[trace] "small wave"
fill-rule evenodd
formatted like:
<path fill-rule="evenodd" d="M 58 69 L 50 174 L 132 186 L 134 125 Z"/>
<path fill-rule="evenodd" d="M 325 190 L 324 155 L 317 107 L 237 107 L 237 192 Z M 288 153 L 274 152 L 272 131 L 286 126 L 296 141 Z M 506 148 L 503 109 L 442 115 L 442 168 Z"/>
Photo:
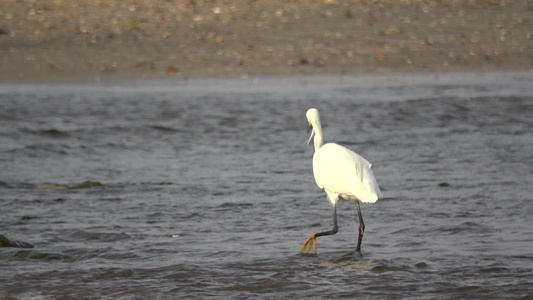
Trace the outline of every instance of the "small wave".
<path fill-rule="evenodd" d="M 178 132 L 180 131 L 178 130 L 170 127 L 158 125 L 154 125 L 150 127 L 157 131 L 169 133 L 173 133 Z"/>
<path fill-rule="evenodd" d="M 183 219 L 188 219 L 203 218 L 203 215 L 199 213 L 189 213 L 191 214 L 186 214 L 180 217 Z"/>
<path fill-rule="evenodd" d="M 55 129 L 50 129 L 46 130 L 40 130 L 33 133 L 40 135 L 41 136 L 56 138 L 64 138 L 69 136 L 70 135 L 66 132 Z"/>
<path fill-rule="evenodd" d="M 127 278 L 133 276 L 135 273 L 135 271 L 131 269 L 111 269 L 107 270 L 104 270 L 106 271 L 91 276 L 87 279 L 92 281 L 93 280 L 113 279 L 114 278 Z"/>
<path fill-rule="evenodd" d="M 238 292 L 270 293 L 281 290 L 302 291 L 308 290 L 312 285 L 308 283 L 301 281 L 284 281 L 264 279 L 259 279 L 243 284 L 239 284 L 229 285 L 222 288 L 221 287 L 221 291 Z"/>
<path fill-rule="evenodd" d="M 238 203 L 230 202 L 226 202 L 218 206 L 219 209 L 227 210 L 236 209 L 242 209 L 254 207 L 252 203 Z"/>
<path fill-rule="evenodd" d="M 489 227 L 474 222 L 468 221 L 456 226 L 450 226 L 442 228 L 442 231 L 451 234 L 451 235 L 461 233 L 487 233 L 491 231 Z"/>
<path fill-rule="evenodd" d="M 10 185 L 2 181 L 0 181 L 0 188 L 12 188 Z"/>
<path fill-rule="evenodd" d="M 70 148 L 69 146 L 49 143 L 39 143 L 37 144 L 33 144 L 27 145 L 22 148 L 17 148 L 9 150 L 7 152 L 27 155 L 29 157 L 34 157 L 38 158 L 45 157 L 50 157 L 50 155 L 56 155 L 63 156 L 68 154 L 67 150 Z"/>
<path fill-rule="evenodd" d="M 405 266 L 401 265 L 399 266 L 383 265 L 379 265 L 374 267 L 370 270 L 370 272 L 380 274 L 388 272 L 397 272 L 401 271 L 406 272 L 411 272 L 412 270 L 413 269 L 409 266 Z"/>
<path fill-rule="evenodd" d="M 0 257 L 9 257 L 17 259 L 21 259 L 26 260 L 24 259 L 41 260 L 58 260 L 69 259 L 70 257 L 66 255 L 59 253 L 47 252 L 39 250 L 34 250 L 25 249 L 21 250 L 9 250 L 5 251 L 5 250 L 0 251 Z"/>
<path fill-rule="evenodd" d="M 21 131 L 28 134 L 36 136 L 38 136 L 46 138 L 64 138 L 69 137 L 69 133 L 64 131 L 53 128 L 49 129 L 22 129 Z"/>
<path fill-rule="evenodd" d="M 121 233 L 99 232 L 90 232 L 86 231 L 78 230 L 69 235 L 69 239 L 74 240 L 92 241 L 111 242 L 119 241 L 120 240 L 131 239 L 131 236 L 125 233 Z"/>

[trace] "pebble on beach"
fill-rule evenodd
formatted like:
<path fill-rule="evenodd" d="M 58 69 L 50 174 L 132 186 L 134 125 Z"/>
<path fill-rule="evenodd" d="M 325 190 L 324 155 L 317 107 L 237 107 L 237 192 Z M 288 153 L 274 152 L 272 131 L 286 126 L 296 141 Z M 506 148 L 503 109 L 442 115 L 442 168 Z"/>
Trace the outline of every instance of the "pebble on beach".
<path fill-rule="evenodd" d="M 0 1 L 0 80 L 48 80 L 59 79 L 193 77 L 263 75 L 389 73 L 406 72 L 517 69 L 528 69 L 532 68 L 533 50 L 533 4 L 529 1 L 348 1 L 312 1 L 300 0 L 288 2 L 260 0 L 256 1 L 233 0 L 223 1 L 182 0 L 72 1 L 8 1 Z"/>

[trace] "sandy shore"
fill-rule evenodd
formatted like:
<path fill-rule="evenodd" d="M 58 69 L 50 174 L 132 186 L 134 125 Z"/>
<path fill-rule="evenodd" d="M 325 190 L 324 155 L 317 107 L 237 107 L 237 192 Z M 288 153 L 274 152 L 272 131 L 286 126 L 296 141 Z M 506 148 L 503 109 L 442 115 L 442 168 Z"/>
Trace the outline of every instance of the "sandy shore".
<path fill-rule="evenodd" d="M 533 70 L 533 1 L 410 1 L 406 0 L 386 1 L 300 0 L 289 1 L 199 0 L 109 0 L 60 0 L 26 1 L 4 0 L 0 2 L 0 81 L 101 80 L 122 78 L 223 77 L 240 77 L 264 75 L 394 73 L 403 72 L 448 71 Z"/>

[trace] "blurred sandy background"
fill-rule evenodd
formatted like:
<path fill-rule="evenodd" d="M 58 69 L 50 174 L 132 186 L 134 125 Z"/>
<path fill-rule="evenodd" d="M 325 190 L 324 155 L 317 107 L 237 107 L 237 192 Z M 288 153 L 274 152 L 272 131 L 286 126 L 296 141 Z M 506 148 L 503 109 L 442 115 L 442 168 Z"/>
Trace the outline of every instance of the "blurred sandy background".
<path fill-rule="evenodd" d="M 475 70 L 528 70 L 533 68 L 533 1 L 474 0 L 466 1 L 427 1 L 391 0 L 387 1 L 299 0 L 287 1 L 197 0 L 0 0 L 0 81 L 101 80 L 116 78 L 225 77 L 244 77 L 262 75 L 391 73 L 408 72 Z"/>

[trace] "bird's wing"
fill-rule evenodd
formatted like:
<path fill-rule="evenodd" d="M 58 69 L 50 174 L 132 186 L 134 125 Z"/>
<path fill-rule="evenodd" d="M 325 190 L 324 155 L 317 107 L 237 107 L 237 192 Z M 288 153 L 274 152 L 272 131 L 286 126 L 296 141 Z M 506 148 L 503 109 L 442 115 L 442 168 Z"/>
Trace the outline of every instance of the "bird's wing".
<path fill-rule="evenodd" d="M 323 188 L 327 191 L 339 194 L 349 194 L 364 202 L 374 202 L 381 196 L 381 192 L 371 169 L 371 164 L 364 158 L 352 151 L 344 147 L 332 143 L 322 146 L 315 154 L 313 160 L 313 168 L 316 182 L 319 187 Z"/>

